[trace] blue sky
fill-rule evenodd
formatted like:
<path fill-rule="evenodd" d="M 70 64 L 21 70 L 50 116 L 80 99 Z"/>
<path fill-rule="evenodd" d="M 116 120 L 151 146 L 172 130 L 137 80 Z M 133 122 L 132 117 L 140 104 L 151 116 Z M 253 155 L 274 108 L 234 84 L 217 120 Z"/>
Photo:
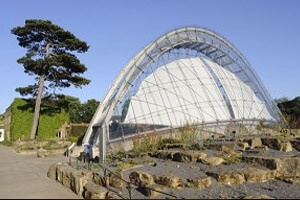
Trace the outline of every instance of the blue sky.
<path fill-rule="evenodd" d="M 92 98 L 102 100 L 110 84 L 130 58 L 146 45 L 161 35 L 178 27 L 194 25 L 209 28 L 221 34 L 235 45 L 251 63 L 273 98 L 285 96 L 291 98 L 300 95 L 300 5 L 300 1 L 252 0 L 245 1 L 241 0 L 232 1 L 218 0 L 201 1 L 183 0 L 131 0 L 87 1 L 71 0 L 58 0 L 44 1 L 33 0 L 21 1 L 9 0 L 0 2 L 0 47 L 1 73 L 0 84 L 1 88 L 0 107 L 1 114 L 19 94 L 14 91 L 16 87 L 25 86 L 34 82 L 33 78 L 24 74 L 22 66 L 17 64 L 16 60 L 25 54 L 25 49 L 19 47 L 15 36 L 9 32 L 14 26 L 23 26 L 26 19 L 47 19 L 73 33 L 79 38 L 88 42 L 90 48 L 88 52 L 78 56 L 88 69 L 84 76 L 93 81 L 88 85 L 80 89 L 71 88 L 63 89 L 63 93 L 79 97 L 83 101 Z"/>

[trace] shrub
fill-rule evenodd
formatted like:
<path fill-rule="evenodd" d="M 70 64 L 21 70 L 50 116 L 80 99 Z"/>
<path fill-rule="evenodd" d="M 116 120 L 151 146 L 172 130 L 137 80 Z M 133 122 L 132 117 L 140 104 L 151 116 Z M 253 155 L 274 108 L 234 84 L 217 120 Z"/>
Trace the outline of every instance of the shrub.
<path fill-rule="evenodd" d="M 142 139 L 141 136 L 139 133 L 133 138 L 133 147 L 132 151 L 134 155 L 134 156 L 138 156 L 142 153 L 150 152 L 154 152 L 162 145 L 161 142 L 162 138 L 161 135 L 156 136 L 155 131 L 152 131 L 151 133 L 147 135 L 145 133 Z"/>
<path fill-rule="evenodd" d="M 73 142 L 77 143 L 79 138 L 80 137 L 72 136 L 70 137 L 68 137 L 67 140 Z"/>
<path fill-rule="evenodd" d="M 186 143 L 193 143 L 191 144 L 197 143 L 197 127 L 194 125 L 190 125 L 187 121 L 186 124 L 178 129 L 179 130 L 181 134 L 180 133 L 180 138 L 181 142 Z"/>
<path fill-rule="evenodd" d="M 86 126 L 72 126 L 71 131 L 71 136 L 75 136 L 79 137 L 83 135 L 84 135 L 84 134 L 86 131 L 88 127 Z"/>

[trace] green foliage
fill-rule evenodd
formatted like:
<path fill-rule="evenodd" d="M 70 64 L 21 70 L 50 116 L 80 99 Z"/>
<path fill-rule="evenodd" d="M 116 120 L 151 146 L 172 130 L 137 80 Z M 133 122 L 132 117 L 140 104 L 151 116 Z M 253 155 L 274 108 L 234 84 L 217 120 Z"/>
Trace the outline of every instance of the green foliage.
<path fill-rule="evenodd" d="M 128 110 L 129 105 L 130 103 L 130 99 L 129 99 L 127 100 L 126 100 L 123 106 L 122 111 L 121 117 L 121 121 L 125 121 L 124 120 L 126 117 Z"/>
<path fill-rule="evenodd" d="M 80 137 L 72 136 L 70 137 L 68 137 L 67 140 L 73 142 L 77 143 L 79 138 Z"/>
<path fill-rule="evenodd" d="M 16 27 L 11 30 L 12 34 L 16 35 L 20 46 L 26 48 L 27 52 L 25 56 L 17 60 L 18 63 L 23 65 L 25 73 L 31 76 L 35 76 L 36 79 L 41 76 L 45 76 L 46 83 L 45 92 L 47 89 L 64 88 L 72 86 L 78 87 L 89 84 L 90 80 L 80 76 L 80 74 L 84 73 L 87 69 L 84 64 L 80 63 L 80 60 L 71 52 L 83 53 L 87 51 L 89 47 L 86 42 L 80 40 L 71 33 L 47 20 L 26 20 L 24 26 L 20 27 L 21 26 Z M 26 87 L 17 88 L 16 91 L 23 95 L 31 95 L 35 96 L 37 93 L 38 84 L 34 84 Z M 47 47 L 49 47 L 50 55 L 46 57 L 47 53 Z"/>
<path fill-rule="evenodd" d="M 112 154 L 107 154 L 107 160 L 108 162 L 112 162 L 117 160 L 118 161 L 124 161 L 126 158 L 126 153 L 122 151 L 119 151 L 119 152 Z"/>
<path fill-rule="evenodd" d="M 289 101 L 288 97 L 282 97 L 280 98 L 276 98 L 275 97 L 274 102 L 277 104 Z"/>
<path fill-rule="evenodd" d="M 89 123 L 91 120 L 100 102 L 94 99 L 91 99 L 84 103 L 81 103 L 79 99 L 74 97 L 68 96 L 60 96 L 60 103 L 68 110 L 70 117 L 70 121 L 73 123 Z"/>
<path fill-rule="evenodd" d="M 201 144 L 196 143 L 195 144 L 189 145 L 184 146 L 184 149 L 187 150 L 206 150 L 206 147 L 204 146 L 199 145 Z"/>
<path fill-rule="evenodd" d="M 157 149 L 164 149 L 167 143 L 168 144 L 172 144 L 181 143 L 182 141 L 178 138 L 173 138 L 169 137 L 171 138 L 166 138 L 160 139 L 158 140 Z"/>
<path fill-rule="evenodd" d="M 32 124 L 33 116 L 33 110 L 29 102 L 25 100 L 20 98 L 16 98 L 11 106 L 11 125 L 10 129 L 11 135 L 13 141 L 18 139 L 22 137 L 23 134 L 25 138 L 30 138 L 30 132 Z M 69 120 L 68 114 L 65 110 L 55 106 L 46 105 L 42 105 L 41 114 L 39 124 L 38 134 L 37 139 L 41 140 L 55 137 L 59 127 L 64 123 Z"/>
<path fill-rule="evenodd" d="M 192 189 L 198 188 L 191 182 L 187 182 L 186 185 L 187 188 L 194 188 Z"/>
<path fill-rule="evenodd" d="M 0 142 L 0 144 L 7 146 L 12 146 L 12 142 L 7 140 L 2 141 L 4 142 Z"/>
<path fill-rule="evenodd" d="M 153 131 L 152 133 L 147 135 L 145 134 L 142 139 L 141 135 L 139 133 L 135 136 L 137 137 L 133 139 L 133 147 L 132 151 L 135 156 L 138 156 L 142 154 L 142 153 L 151 152 L 155 152 L 158 148 L 159 140 L 161 140 L 161 137 L 157 137 L 155 136 L 155 132 Z"/>
<path fill-rule="evenodd" d="M 144 153 L 150 152 L 154 152 L 161 148 L 162 147 L 164 143 L 162 138 L 160 134 L 156 134 L 154 131 L 150 133 L 151 134 L 140 136 L 142 135 L 138 133 L 133 139 L 133 147 L 132 152 L 134 156 L 139 156 Z"/>
<path fill-rule="evenodd" d="M 180 138 L 181 142 L 186 143 L 191 143 L 193 144 L 197 142 L 197 127 L 193 125 L 190 125 L 187 121 L 186 124 L 183 126 L 179 128 L 180 133 L 181 131 Z"/>
<path fill-rule="evenodd" d="M 284 116 L 286 121 L 288 122 L 290 127 L 293 128 L 297 129 L 300 128 L 300 97 L 297 97 L 293 99 L 294 100 L 280 102 L 278 105 L 279 108 Z"/>
<path fill-rule="evenodd" d="M 86 126 L 72 126 L 71 132 L 71 136 L 79 137 L 83 135 L 86 131 L 88 127 Z"/>

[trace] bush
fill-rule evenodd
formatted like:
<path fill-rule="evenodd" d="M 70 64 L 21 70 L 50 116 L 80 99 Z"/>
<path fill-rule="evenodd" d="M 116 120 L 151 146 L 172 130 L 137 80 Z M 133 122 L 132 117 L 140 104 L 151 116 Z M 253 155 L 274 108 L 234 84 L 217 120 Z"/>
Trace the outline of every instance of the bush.
<path fill-rule="evenodd" d="M 154 152 L 157 151 L 161 143 L 162 138 L 161 137 L 160 135 L 156 136 L 154 131 L 147 135 L 145 134 L 142 139 L 141 137 L 142 136 L 138 133 L 134 139 L 133 137 L 133 147 L 132 151 L 134 155 L 134 156 L 138 156 L 142 153 L 150 152 Z"/>
<path fill-rule="evenodd" d="M 183 126 L 179 128 L 180 133 L 181 131 L 180 138 L 181 142 L 186 143 L 191 143 L 193 144 L 197 142 L 197 127 L 194 125 L 190 125 L 187 121 L 186 124 Z"/>
<path fill-rule="evenodd" d="M 70 137 L 68 137 L 67 140 L 73 142 L 77 143 L 79 138 L 79 137 L 74 136 L 76 137 L 72 136 Z"/>
<path fill-rule="evenodd" d="M 84 134 L 86 131 L 88 127 L 86 126 L 72 126 L 71 131 L 71 136 L 74 136 L 79 137 L 83 135 L 84 135 Z"/>

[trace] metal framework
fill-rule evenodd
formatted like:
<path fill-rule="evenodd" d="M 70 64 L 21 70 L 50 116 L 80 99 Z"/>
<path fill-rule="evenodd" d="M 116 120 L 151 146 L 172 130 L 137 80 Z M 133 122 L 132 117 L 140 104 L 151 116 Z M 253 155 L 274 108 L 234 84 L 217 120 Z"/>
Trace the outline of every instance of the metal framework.
<path fill-rule="evenodd" d="M 83 141 L 83 145 L 99 144 L 99 134 L 102 136 L 100 140 L 102 145 L 122 138 L 126 138 L 138 132 L 145 132 L 155 129 L 169 129 L 176 128 L 185 122 L 181 119 L 187 120 L 191 119 L 194 123 L 202 126 L 214 124 L 218 126 L 220 124 L 239 123 L 251 126 L 261 120 L 275 123 L 280 120 L 281 114 L 279 110 L 250 64 L 238 49 L 222 36 L 208 29 L 197 27 L 185 27 L 176 29 L 162 36 L 144 48 L 128 62 L 114 81 L 94 115 Z"/>

